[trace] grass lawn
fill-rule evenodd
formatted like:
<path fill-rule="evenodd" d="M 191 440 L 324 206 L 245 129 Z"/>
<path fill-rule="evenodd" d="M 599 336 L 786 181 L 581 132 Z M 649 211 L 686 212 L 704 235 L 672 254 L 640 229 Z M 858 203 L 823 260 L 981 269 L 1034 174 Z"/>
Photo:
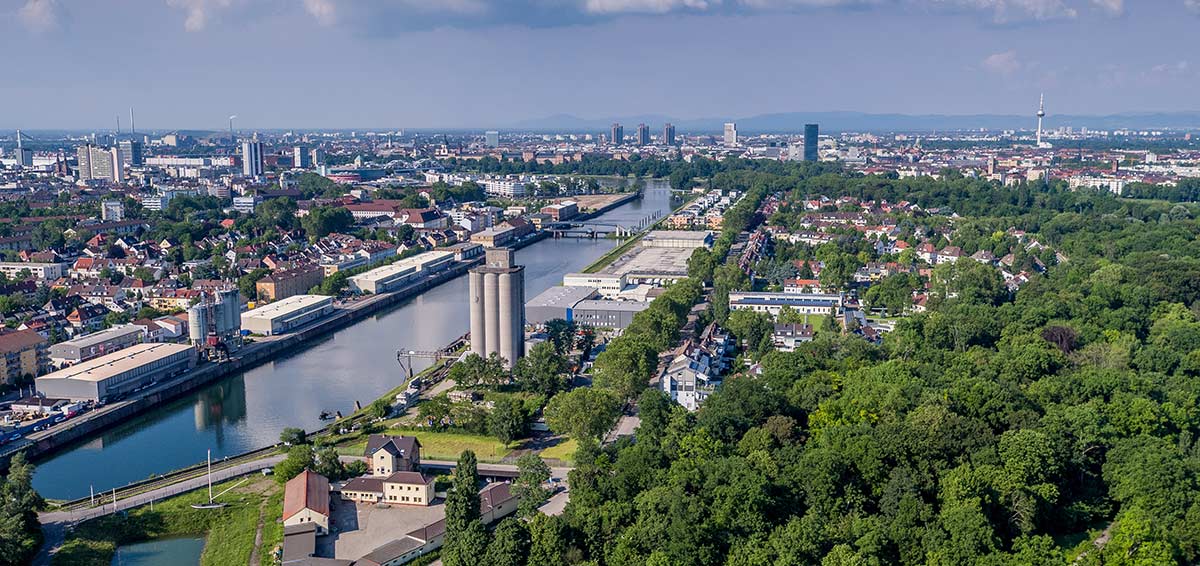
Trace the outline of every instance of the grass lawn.
<path fill-rule="evenodd" d="M 553 446 L 542 451 L 540 454 L 541 458 L 554 459 L 573 464 L 573 456 L 578 446 L 577 442 L 573 439 L 567 439 Z"/>
<path fill-rule="evenodd" d="M 201 566 L 213 565 L 246 564 L 250 559 L 260 514 L 264 501 L 269 504 L 264 509 L 264 547 L 271 539 L 276 516 L 282 511 L 269 503 L 282 500 L 282 488 L 270 478 L 250 476 L 248 481 L 220 497 L 217 501 L 228 504 L 225 508 L 204 510 L 192 509 L 190 504 L 207 502 L 207 491 L 202 489 L 155 503 L 153 512 L 147 505 L 121 514 L 105 516 L 82 523 L 69 533 L 63 547 L 54 555 L 53 564 L 109 566 L 117 546 L 158 539 L 189 535 L 205 535 L 206 542 L 201 559 Z M 239 479 L 213 486 L 214 493 L 219 493 L 243 480 Z M 282 539 L 281 526 L 274 544 Z"/>
<path fill-rule="evenodd" d="M 440 432 L 408 428 L 389 428 L 383 433 L 390 435 L 403 435 L 416 436 L 421 444 L 421 458 L 432 460 L 457 460 L 461 452 L 468 449 L 474 451 L 479 461 L 497 463 L 512 450 L 498 440 L 492 437 L 455 432 Z M 346 455 L 362 456 L 367 441 L 364 436 L 351 443 L 339 445 L 339 452 Z"/>

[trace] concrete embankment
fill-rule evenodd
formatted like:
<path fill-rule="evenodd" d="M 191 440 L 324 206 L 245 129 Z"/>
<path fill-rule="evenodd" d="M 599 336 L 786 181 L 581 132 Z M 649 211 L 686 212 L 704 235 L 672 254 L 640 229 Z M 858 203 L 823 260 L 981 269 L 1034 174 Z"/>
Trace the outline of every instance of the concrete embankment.
<path fill-rule="evenodd" d="M 72 444 L 89 439 L 95 434 L 163 404 L 226 377 L 249 370 L 283 355 L 292 354 L 306 347 L 309 342 L 392 308 L 415 296 L 464 274 L 474 265 L 482 261 L 482 256 L 469 260 L 455 263 L 451 268 L 402 289 L 361 299 L 294 333 L 253 343 L 239 351 L 234 359 L 220 364 L 204 363 L 184 375 L 160 384 L 149 390 L 142 396 L 81 415 L 48 431 L 32 437 L 17 449 L 12 449 L 0 455 L 0 469 L 6 469 L 11 456 L 22 450 L 31 461 L 45 457 Z M 519 249 L 546 238 L 548 233 L 536 233 L 512 246 Z"/>

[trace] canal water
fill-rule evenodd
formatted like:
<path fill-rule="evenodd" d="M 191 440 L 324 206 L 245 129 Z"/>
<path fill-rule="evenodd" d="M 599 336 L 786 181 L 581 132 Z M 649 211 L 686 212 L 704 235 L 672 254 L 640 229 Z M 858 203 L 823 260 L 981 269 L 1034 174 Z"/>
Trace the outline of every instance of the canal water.
<path fill-rule="evenodd" d="M 205 542 L 203 538 L 186 537 L 157 540 L 118 547 L 111 563 L 112 566 L 179 566 L 199 564 Z"/>
<path fill-rule="evenodd" d="M 211 449 L 214 460 L 274 444 L 285 427 L 321 428 L 321 411 L 351 413 L 356 400 L 366 404 L 402 382 L 403 374 L 396 358 L 397 350 L 435 350 L 469 330 L 466 276 L 440 285 L 384 313 L 363 320 L 255 369 L 230 377 L 147 412 L 88 441 L 58 453 L 37 464 L 34 486 L 45 498 L 68 499 L 88 496 L 91 487 L 99 492 L 204 461 L 206 450 Z M 614 247 L 614 240 L 546 239 L 516 252 L 518 263 L 526 267 L 525 293 L 528 300 L 561 281 L 563 274 L 580 270 Z M 671 210 L 671 196 L 665 182 L 647 182 L 645 196 L 602 215 L 595 221 L 632 225 L 657 212 L 665 215 Z M 412 360 L 418 371 L 430 363 L 423 359 Z"/>

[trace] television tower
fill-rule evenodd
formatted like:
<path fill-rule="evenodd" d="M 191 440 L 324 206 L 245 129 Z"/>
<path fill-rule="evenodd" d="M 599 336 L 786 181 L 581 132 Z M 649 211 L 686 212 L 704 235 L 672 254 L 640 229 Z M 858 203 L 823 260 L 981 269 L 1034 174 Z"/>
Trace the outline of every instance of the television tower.
<path fill-rule="evenodd" d="M 1037 127 L 1036 140 L 1037 147 L 1041 148 L 1045 147 L 1042 140 L 1043 132 L 1043 120 L 1046 114 L 1044 108 L 1044 93 L 1040 96 L 1039 105 L 1039 109 L 1037 113 L 1038 123 Z"/>

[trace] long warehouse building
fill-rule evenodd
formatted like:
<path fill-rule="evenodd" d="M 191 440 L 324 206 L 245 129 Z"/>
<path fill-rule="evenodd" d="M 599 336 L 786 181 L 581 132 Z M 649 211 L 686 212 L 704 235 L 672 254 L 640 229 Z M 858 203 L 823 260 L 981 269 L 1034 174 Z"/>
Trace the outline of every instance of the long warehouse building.
<path fill-rule="evenodd" d="M 562 319 L 586 327 L 623 329 L 631 324 L 634 316 L 649 307 L 650 302 L 603 299 L 598 297 L 597 287 L 552 286 L 528 302 L 525 308 L 527 322 L 534 324 L 543 324 L 549 320 Z"/>
<path fill-rule="evenodd" d="M 352 290 L 359 293 L 367 292 L 375 294 L 391 291 L 408 284 L 422 276 L 439 272 L 449 267 L 455 258 L 454 252 L 444 251 L 432 251 L 418 254 L 349 278 L 349 285 Z"/>
<path fill-rule="evenodd" d="M 318 295 L 295 295 L 241 314 L 241 328 L 252 333 L 263 335 L 274 335 L 286 333 L 333 313 L 333 297 Z"/>
<path fill-rule="evenodd" d="M 145 343 L 130 346 L 122 350 L 83 362 L 67 368 L 36 378 L 36 390 L 47 398 L 56 398 L 97 401 L 127 394 L 150 383 L 182 373 L 194 367 L 196 358 L 195 351 L 190 345 L 165 343 Z"/>

